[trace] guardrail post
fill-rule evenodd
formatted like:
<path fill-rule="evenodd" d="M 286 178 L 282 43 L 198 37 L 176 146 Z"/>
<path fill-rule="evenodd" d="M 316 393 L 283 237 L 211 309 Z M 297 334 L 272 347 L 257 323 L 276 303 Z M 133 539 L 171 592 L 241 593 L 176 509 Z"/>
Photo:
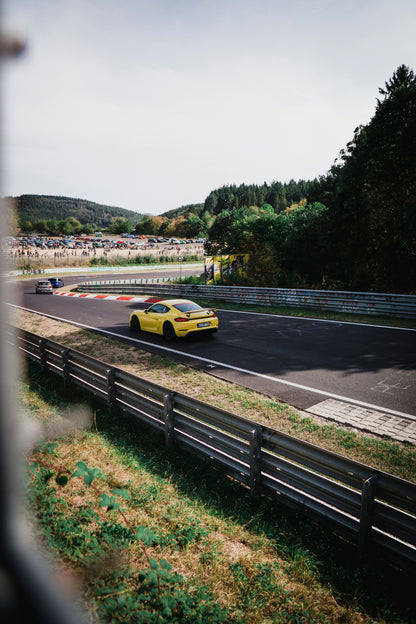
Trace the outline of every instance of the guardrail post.
<path fill-rule="evenodd" d="M 164 411 L 165 433 L 165 443 L 167 448 L 171 448 L 174 444 L 174 423 L 174 401 L 175 395 L 174 391 L 164 395 Z"/>
<path fill-rule="evenodd" d="M 47 360 L 46 343 L 46 339 L 42 338 L 38 341 L 38 342 L 40 358 L 40 363 L 42 371 L 42 372 L 46 372 L 47 368 Z"/>
<path fill-rule="evenodd" d="M 115 368 L 111 368 L 106 371 L 107 389 L 107 395 L 108 407 L 111 414 L 114 414 L 117 410 L 117 399 L 115 381 Z"/>
<path fill-rule="evenodd" d="M 261 446 L 262 438 L 261 429 L 255 428 L 250 433 L 250 486 L 251 494 L 255 496 L 260 495 L 261 477 Z"/>
<path fill-rule="evenodd" d="M 69 349 L 64 349 L 61 353 L 62 360 L 62 364 L 64 383 L 64 387 L 69 387 L 67 386 L 71 383 L 70 376 L 69 353 Z"/>
<path fill-rule="evenodd" d="M 375 492 L 375 484 L 377 479 L 377 475 L 372 475 L 364 481 L 363 484 L 361 500 L 359 532 L 359 541 L 358 545 L 359 551 L 359 555 L 362 556 L 366 549 L 372 524 L 372 514 Z"/>

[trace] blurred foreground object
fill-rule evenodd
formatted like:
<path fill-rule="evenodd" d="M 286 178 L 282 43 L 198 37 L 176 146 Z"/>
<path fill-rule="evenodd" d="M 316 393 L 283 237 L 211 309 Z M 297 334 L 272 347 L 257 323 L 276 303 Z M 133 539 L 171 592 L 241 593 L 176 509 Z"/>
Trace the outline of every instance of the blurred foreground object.
<path fill-rule="evenodd" d="M 0 621 L 16 624 L 78 624 L 84 620 L 68 597 L 63 598 L 56 585 L 56 570 L 53 578 L 51 569 L 44 564 L 40 550 L 36 552 L 33 535 L 26 518 L 25 505 L 25 493 L 23 485 L 23 468 L 25 455 L 35 439 L 31 424 L 18 409 L 16 403 L 16 386 L 19 376 L 16 352 L 9 346 L 7 337 L 11 319 L 9 302 L 13 300 L 12 291 L 8 276 L 8 264 L 6 254 L 2 252 L 0 244 Z M 25 43 L 16 36 L 0 33 L 0 65 L 4 65 L 5 60 L 19 56 L 26 48 Z M 8 209 L 6 200 L 0 198 L 0 234 L 2 242 L 8 234 Z M 0 117 L 0 197 L 2 197 L 3 151 L 3 129 L 4 119 Z M 1 105 L 5 96 L 1 90 Z"/>
<path fill-rule="evenodd" d="M 0 33 L 0 55 L 2 59 L 10 57 L 14 57 L 18 56 L 23 53 L 26 48 L 26 43 L 21 39 L 17 36 L 12 35 L 7 33 Z"/>

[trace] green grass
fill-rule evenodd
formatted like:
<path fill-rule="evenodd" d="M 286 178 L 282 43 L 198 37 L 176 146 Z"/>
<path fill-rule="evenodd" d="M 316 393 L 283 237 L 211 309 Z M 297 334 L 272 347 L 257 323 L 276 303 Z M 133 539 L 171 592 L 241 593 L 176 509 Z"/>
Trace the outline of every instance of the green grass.
<path fill-rule="evenodd" d="M 44 448 L 36 451 L 35 459 L 48 461 L 49 467 L 33 466 L 30 493 L 31 505 L 45 539 L 59 560 L 64 561 L 82 581 L 83 593 L 91 623 L 99 617 L 108 622 L 222 622 L 241 624 L 289 623 L 402 624 L 415 621 L 412 592 L 413 579 L 384 566 L 375 558 L 360 563 L 351 545 L 333 535 L 302 513 L 288 510 L 277 501 L 252 497 L 244 487 L 225 477 L 208 462 L 197 461 L 193 456 L 164 448 L 163 440 L 123 415 L 112 418 L 103 406 L 79 392 L 62 391 L 60 379 L 42 375 L 37 365 L 29 364 L 27 377 L 21 391 L 27 406 L 39 405 L 36 418 L 47 425 L 64 409 L 68 419 L 76 401 L 95 414 L 92 425 L 88 430 L 57 436 L 55 450 Z M 72 473 L 79 459 L 101 470 L 102 476 L 97 482 L 100 489 L 124 488 L 131 497 L 123 501 L 124 512 L 135 527 L 147 527 L 138 531 L 139 538 L 121 522 L 116 512 L 100 508 L 96 494 L 80 479 L 72 478 L 64 488 L 57 485 L 53 463 Z M 143 553 L 143 546 L 154 563 L 152 569 Z M 162 587 L 158 589 L 158 574 L 162 580 Z"/>

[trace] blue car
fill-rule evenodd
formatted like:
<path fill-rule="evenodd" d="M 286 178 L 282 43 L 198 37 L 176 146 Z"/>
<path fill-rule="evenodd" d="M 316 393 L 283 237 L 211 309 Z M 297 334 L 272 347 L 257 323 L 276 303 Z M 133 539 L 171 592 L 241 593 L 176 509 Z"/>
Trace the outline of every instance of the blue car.
<path fill-rule="evenodd" d="M 60 278 L 49 278 L 49 282 L 50 282 L 53 288 L 60 288 L 64 286 L 64 283 L 62 279 Z"/>

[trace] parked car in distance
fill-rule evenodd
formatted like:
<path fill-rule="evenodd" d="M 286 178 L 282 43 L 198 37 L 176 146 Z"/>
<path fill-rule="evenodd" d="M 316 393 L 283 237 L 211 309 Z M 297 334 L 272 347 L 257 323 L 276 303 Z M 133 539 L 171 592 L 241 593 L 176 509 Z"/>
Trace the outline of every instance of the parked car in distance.
<path fill-rule="evenodd" d="M 144 310 L 136 310 L 131 313 L 129 320 L 129 325 L 131 330 L 136 332 L 143 331 L 151 332 L 163 335 L 166 340 L 171 340 L 177 337 L 183 337 L 193 332 L 213 333 L 217 332 L 219 323 L 214 308 L 203 308 L 194 302 L 186 299 L 168 299 L 159 301 Z"/>
<path fill-rule="evenodd" d="M 36 286 L 35 290 L 36 294 L 53 294 L 53 289 L 52 285 L 50 281 L 46 279 L 42 279 L 44 280 L 39 280 Z"/>
<path fill-rule="evenodd" d="M 57 278 L 49 278 L 49 282 L 50 282 L 53 288 L 60 288 L 64 286 L 64 282 L 61 277 L 60 279 L 59 277 Z"/>

